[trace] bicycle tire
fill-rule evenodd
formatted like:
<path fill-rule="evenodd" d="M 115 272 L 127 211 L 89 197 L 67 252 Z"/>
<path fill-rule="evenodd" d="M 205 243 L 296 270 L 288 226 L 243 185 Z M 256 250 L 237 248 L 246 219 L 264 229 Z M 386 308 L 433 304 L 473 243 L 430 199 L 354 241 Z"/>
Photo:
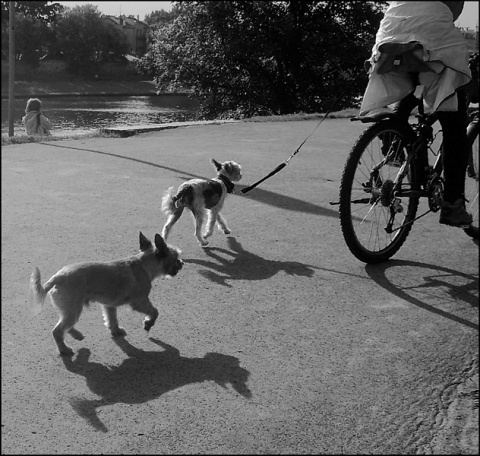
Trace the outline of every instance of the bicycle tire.
<path fill-rule="evenodd" d="M 345 164 L 340 184 L 339 209 L 341 227 L 344 239 L 351 253 L 359 260 L 368 264 L 383 262 L 391 258 L 403 245 L 413 225 L 419 202 L 418 194 L 397 198 L 404 211 L 396 213 L 393 233 L 389 233 L 385 230 L 390 214 L 391 203 L 394 197 L 389 190 L 400 169 L 386 164 L 379 169 L 379 175 L 374 188 L 371 172 L 384 158 L 382 148 L 388 140 L 392 146 L 396 144 L 396 150 L 387 154 L 392 156 L 392 164 L 396 164 L 394 159 L 405 159 L 408 152 L 404 146 L 412 133 L 409 126 L 393 119 L 380 121 L 366 129 L 360 136 L 350 152 Z M 418 190 L 414 161 L 411 160 L 401 186 L 402 190 Z"/>
<path fill-rule="evenodd" d="M 473 223 L 468 228 L 464 228 L 465 233 L 469 236 L 475 239 L 479 239 L 479 149 L 478 126 L 478 117 L 472 121 L 467 130 L 467 136 L 472 155 L 469 158 L 469 167 L 468 165 L 465 186 L 465 196 L 467 200 L 466 207 L 467 211 L 471 213 L 473 217 Z"/>

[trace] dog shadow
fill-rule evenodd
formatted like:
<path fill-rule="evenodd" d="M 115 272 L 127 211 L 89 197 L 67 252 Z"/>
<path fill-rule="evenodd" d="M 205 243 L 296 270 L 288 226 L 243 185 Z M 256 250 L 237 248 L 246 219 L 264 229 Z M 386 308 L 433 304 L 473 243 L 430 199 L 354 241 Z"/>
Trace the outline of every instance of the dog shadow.
<path fill-rule="evenodd" d="M 91 351 L 81 347 L 75 360 L 69 357 L 61 357 L 68 371 L 85 377 L 89 389 L 101 399 L 89 400 L 70 397 L 69 402 L 75 411 L 97 430 L 104 432 L 109 431 L 97 415 L 97 408 L 118 403 L 131 404 L 141 404 L 157 398 L 168 392 L 190 384 L 212 381 L 226 389 L 230 385 L 237 393 L 246 398 L 251 398 L 252 394 L 246 385 L 250 372 L 241 367 L 237 357 L 216 353 L 208 353 L 202 358 L 189 358 L 181 356 L 178 349 L 159 340 L 150 338 L 152 342 L 163 348 L 163 351 L 143 351 L 133 346 L 122 337 L 112 339 L 128 357 L 118 366 L 113 367 L 89 361 Z"/>
<path fill-rule="evenodd" d="M 214 261 L 199 259 L 184 259 L 185 263 L 194 263 L 209 268 L 208 270 L 200 270 L 199 274 L 214 282 L 224 286 L 231 287 L 227 280 L 264 280 L 272 277 L 279 272 L 283 271 L 290 275 L 308 277 L 312 277 L 314 272 L 315 267 L 292 261 L 287 262 L 268 260 L 250 252 L 244 250 L 242 246 L 234 237 L 230 236 L 227 240 L 228 245 L 231 250 L 227 250 L 219 247 L 207 247 L 203 249 L 206 255 Z"/>

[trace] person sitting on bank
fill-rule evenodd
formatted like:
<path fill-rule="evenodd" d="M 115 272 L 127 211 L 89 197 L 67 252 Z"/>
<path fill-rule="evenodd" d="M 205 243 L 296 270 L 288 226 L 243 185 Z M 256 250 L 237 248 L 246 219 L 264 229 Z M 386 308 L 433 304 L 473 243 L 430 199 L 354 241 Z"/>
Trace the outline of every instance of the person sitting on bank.
<path fill-rule="evenodd" d="M 41 108 L 42 104 L 40 100 L 36 98 L 32 98 L 28 100 L 25 111 L 26 115 L 22 119 L 27 135 L 44 136 L 51 136 L 50 130 L 52 126 L 51 122 L 41 112 Z"/>

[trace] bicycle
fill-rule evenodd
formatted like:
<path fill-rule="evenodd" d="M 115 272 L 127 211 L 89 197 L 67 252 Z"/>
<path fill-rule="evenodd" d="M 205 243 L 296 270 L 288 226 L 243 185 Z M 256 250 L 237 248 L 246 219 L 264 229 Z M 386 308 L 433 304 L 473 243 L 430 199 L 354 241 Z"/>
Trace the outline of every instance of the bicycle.
<path fill-rule="evenodd" d="M 417 124 L 406 122 L 393 113 L 381 113 L 376 115 L 353 118 L 350 120 L 373 124 L 364 131 L 355 143 L 346 161 L 341 179 L 339 205 L 340 220 L 343 237 L 351 253 L 359 260 L 371 264 L 386 261 L 394 255 L 401 248 L 410 232 L 414 222 L 430 212 L 438 212 L 441 207 L 443 192 L 442 148 L 437 146 L 441 141 L 441 130 L 434 134 L 433 124 L 438 120 L 436 114 L 425 114 L 422 99 L 418 105 Z M 473 214 L 474 222 L 464 229 L 465 233 L 475 239 L 479 238 L 478 184 L 479 180 L 478 122 L 478 109 L 471 113 L 467 133 L 471 150 L 467 172 L 465 190 L 465 196 L 467 200 L 467 210 Z M 433 166 L 428 166 L 428 176 L 425 183 L 420 181 L 419 163 L 422 150 L 432 152 L 436 159 Z M 428 200 L 428 211 L 416 217 L 421 197 Z"/>

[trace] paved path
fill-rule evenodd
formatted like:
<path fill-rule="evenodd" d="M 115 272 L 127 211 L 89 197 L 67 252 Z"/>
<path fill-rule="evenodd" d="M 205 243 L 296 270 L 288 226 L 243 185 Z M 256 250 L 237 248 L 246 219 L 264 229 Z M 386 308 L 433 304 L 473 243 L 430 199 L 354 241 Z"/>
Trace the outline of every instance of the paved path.
<path fill-rule="evenodd" d="M 183 250 L 186 267 L 175 279 L 155 281 L 151 296 L 161 315 L 148 336 L 142 328 L 141 316 L 122 308 L 118 315 L 129 335 L 114 341 L 106 331 L 97 305 L 84 312 L 78 327 L 87 337 L 70 343 L 77 354 L 70 360 L 57 356 L 50 332 L 58 317 L 49 304 L 37 319 L 28 314 L 28 278 L 34 266 L 40 267 L 44 281 L 65 264 L 78 261 L 114 259 L 137 252 L 139 230 L 151 238 L 166 221 L 159 208 L 163 190 L 195 176 L 213 177 L 209 158 L 234 159 L 243 165 L 245 187 L 258 180 L 287 158 L 316 125 L 316 121 L 211 125 L 172 129 L 124 138 L 96 138 L 2 147 L 2 453 L 7 454 L 193 454 L 340 454 L 478 454 L 478 247 L 462 231 L 439 225 L 435 215 L 419 219 L 406 243 L 392 261 L 376 266 L 364 266 L 349 253 L 340 234 L 337 210 L 327 203 L 337 199 L 340 176 L 347 152 L 363 127 L 347 120 L 327 120 L 284 170 L 244 196 L 239 191 L 228 199 L 223 213 L 234 231 L 231 236 L 215 233 L 207 250 L 197 246 L 190 216 L 180 219 L 169 239 Z"/>

